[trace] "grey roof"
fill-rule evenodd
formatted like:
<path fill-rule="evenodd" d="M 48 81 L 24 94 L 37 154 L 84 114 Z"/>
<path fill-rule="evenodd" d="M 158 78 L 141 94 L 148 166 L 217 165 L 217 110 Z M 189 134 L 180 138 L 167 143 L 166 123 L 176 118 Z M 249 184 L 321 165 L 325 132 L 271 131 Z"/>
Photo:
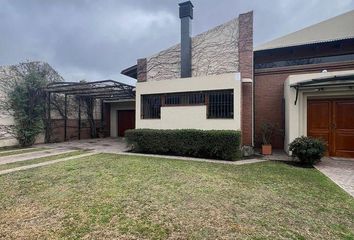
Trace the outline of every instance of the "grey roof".
<path fill-rule="evenodd" d="M 325 42 L 329 42 L 339 40 L 354 38 L 354 9 L 348 12 L 329 19 L 295 32 L 289 34 L 260 45 L 254 48 L 255 51 L 295 46 L 302 45 Z"/>

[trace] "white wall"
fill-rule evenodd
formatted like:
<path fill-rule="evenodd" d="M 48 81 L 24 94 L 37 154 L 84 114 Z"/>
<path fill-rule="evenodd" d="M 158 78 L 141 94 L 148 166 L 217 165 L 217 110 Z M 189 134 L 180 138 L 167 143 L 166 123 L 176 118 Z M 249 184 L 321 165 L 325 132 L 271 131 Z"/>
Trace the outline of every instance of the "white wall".
<path fill-rule="evenodd" d="M 334 86 L 325 88 L 321 91 L 317 91 L 318 87 L 310 89 L 299 90 L 297 104 L 294 104 L 296 97 L 296 90 L 290 87 L 290 85 L 300 82 L 322 77 L 326 77 L 335 75 L 338 76 L 343 74 L 354 73 L 354 71 L 341 71 L 339 72 L 318 73 L 312 74 L 290 75 L 284 84 L 285 110 L 285 127 L 284 150 L 288 153 L 288 145 L 296 138 L 300 136 L 307 136 L 307 102 L 309 98 L 311 99 L 318 98 L 318 99 L 322 98 L 353 97 L 354 95 L 354 90 L 347 87 L 334 87 Z"/>
<path fill-rule="evenodd" d="M 118 120 L 117 111 L 120 110 L 134 110 L 135 108 L 135 101 L 133 100 L 128 100 L 130 101 L 113 102 L 111 103 L 110 114 L 110 136 L 113 137 L 117 137 L 117 131 L 118 127 L 117 124 Z"/>
<path fill-rule="evenodd" d="M 12 116 L 5 112 L 0 112 L 1 116 L 0 117 L 0 147 L 11 146 L 18 145 L 18 141 L 10 134 L 5 131 L 4 129 L 6 126 L 10 126 L 14 124 L 14 120 Z M 43 143 L 44 143 L 44 133 L 43 133 L 39 135 L 36 140 L 36 144 Z"/>
<path fill-rule="evenodd" d="M 138 82 L 136 86 L 136 128 L 170 129 L 179 129 L 183 128 L 198 129 L 220 129 L 241 130 L 241 82 L 239 73 L 226 73 L 228 74 L 214 75 L 201 77 L 181 78 L 165 81 Z M 157 94 L 177 92 L 202 91 L 213 90 L 221 90 L 224 89 L 234 89 L 234 119 L 207 119 L 206 106 L 169 106 L 161 107 L 161 119 L 141 119 L 141 94 Z"/>

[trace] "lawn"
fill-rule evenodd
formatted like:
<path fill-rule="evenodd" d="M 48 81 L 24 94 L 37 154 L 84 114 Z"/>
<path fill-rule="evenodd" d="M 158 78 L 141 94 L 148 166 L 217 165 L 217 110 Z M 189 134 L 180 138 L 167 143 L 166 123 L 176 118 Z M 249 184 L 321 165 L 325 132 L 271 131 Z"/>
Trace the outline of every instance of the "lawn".
<path fill-rule="evenodd" d="M 101 154 L 34 169 L 0 176 L 0 238 L 21 239 L 168 239 L 354 239 L 354 199 L 344 192 L 317 170 L 310 168 L 299 168 L 282 163 L 266 162 L 241 166 L 140 157 L 109 154 Z"/>

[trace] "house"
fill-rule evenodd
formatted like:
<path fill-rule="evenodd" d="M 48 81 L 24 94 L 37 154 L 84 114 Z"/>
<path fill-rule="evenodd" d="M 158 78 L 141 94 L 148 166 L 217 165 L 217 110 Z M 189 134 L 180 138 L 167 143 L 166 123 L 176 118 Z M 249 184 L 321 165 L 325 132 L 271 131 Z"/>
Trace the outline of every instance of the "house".
<path fill-rule="evenodd" d="M 253 65 L 253 12 L 245 13 L 230 21 L 198 35 L 191 37 L 190 25 L 193 18 L 193 4 L 189 1 L 179 4 L 179 16 L 181 20 L 181 43 L 171 47 L 147 58 L 138 59 L 136 66 L 123 70 L 122 74 L 133 77 L 137 79 L 136 90 L 136 128 L 171 129 L 219 129 L 242 130 L 242 140 L 244 145 L 253 145 L 252 118 L 252 87 Z"/>
<path fill-rule="evenodd" d="M 138 59 L 137 64 L 122 71 L 123 74 L 137 79 L 136 90 L 136 128 L 170 129 L 185 128 L 208 129 L 225 129 L 242 130 L 242 145 L 260 146 L 261 127 L 263 123 L 275 123 L 284 134 L 275 135 L 272 140 L 273 147 L 288 151 L 288 144 L 298 136 L 305 135 L 324 138 L 329 143 L 328 154 L 332 156 L 354 157 L 354 67 L 354 11 L 349 12 L 282 37 L 253 48 L 253 12 L 240 15 L 235 19 L 194 37 L 190 37 L 190 25 L 193 18 L 193 5 L 189 1 L 180 4 L 181 32 L 181 43 L 149 57 Z"/>
<path fill-rule="evenodd" d="M 125 69 L 121 73 L 137 80 L 136 87 L 131 86 L 111 80 L 98 81 L 86 83 L 60 83 L 47 88 L 48 93 L 62 93 L 66 96 L 89 97 L 96 99 L 98 104 L 95 121 L 105 131 L 104 135 L 113 137 L 124 136 L 125 130 L 133 128 L 170 129 L 217 129 L 240 130 L 242 134 L 242 146 L 260 147 L 261 126 L 265 123 L 273 123 L 281 130 L 282 134 L 276 134 L 272 140 L 273 147 L 288 152 L 288 144 L 297 137 L 304 135 L 322 138 L 328 142 L 328 155 L 342 157 L 354 157 L 354 26 L 354 10 L 255 47 L 253 47 L 253 12 L 245 13 L 230 21 L 195 36 L 191 35 L 191 22 L 193 18 L 193 4 L 188 1 L 179 4 L 179 15 L 181 22 L 181 43 L 150 56 L 138 59 L 137 64 Z M 90 132 L 82 133 L 83 129 L 81 101 L 79 101 L 71 118 L 56 119 L 56 137 L 58 141 L 90 137 Z M 71 126 L 71 133 L 66 129 Z"/>

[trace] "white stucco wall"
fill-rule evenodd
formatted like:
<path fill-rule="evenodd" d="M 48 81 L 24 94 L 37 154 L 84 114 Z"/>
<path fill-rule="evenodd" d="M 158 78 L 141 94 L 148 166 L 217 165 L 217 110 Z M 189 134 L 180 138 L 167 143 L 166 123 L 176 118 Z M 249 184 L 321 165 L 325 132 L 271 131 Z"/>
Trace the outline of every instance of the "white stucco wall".
<path fill-rule="evenodd" d="M 110 136 L 113 137 L 117 137 L 118 133 L 117 131 L 118 127 L 117 124 L 118 120 L 117 111 L 120 110 L 134 110 L 135 108 L 135 101 L 133 100 L 128 100 L 130 101 L 113 102 L 111 103 L 110 114 Z"/>
<path fill-rule="evenodd" d="M 307 136 L 307 103 L 308 99 L 325 98 L 337 98 L 354 97 L 354 89 L 350 89 L 349 87 L 326 87 L 322 90 L 318 92 L 318 87 L 316 88 L 299 90 L 297 104 L 294 104 L 296 97 L 296 90 L 290 87 L 290 85 L 304 81 L 315 79 L 323 77 L 327 77 L 335 75 L 338 76 L 348 74 L 354 74 L 354 71 L 337 71 L 339 72 L 315 73 L 311 74 L 291 75 L 287 79 L 284 84 L 285 112 L 285 127 L 284 150 L 288 153 L 288 145 L 296 138 L 300 136 Z"/>
<path fill-rule="evenodd" d="M 169 129 L 181 129 L 185 128 L 194 129 L 204 129 L 208 130 L 215 129 L 222 130 L 220 129 L 240 130 L 241 126 L 241 82 L 239 73 L 227 73 L 229 74 L 213 75 L 200 77 L 184 78 L 180 78 L 167 81 L 138 82 L 136 86 L 136 128 Z M 161 107 L 161 119 L 141 119 L 141 95 L 146 94 L 157 94 L 179 92 L 201 91 L 214 90 L 221 90 L 225 89 L 234 89 L 234 119 L 207 119 L 206 106 L 171 106 Z"/>

